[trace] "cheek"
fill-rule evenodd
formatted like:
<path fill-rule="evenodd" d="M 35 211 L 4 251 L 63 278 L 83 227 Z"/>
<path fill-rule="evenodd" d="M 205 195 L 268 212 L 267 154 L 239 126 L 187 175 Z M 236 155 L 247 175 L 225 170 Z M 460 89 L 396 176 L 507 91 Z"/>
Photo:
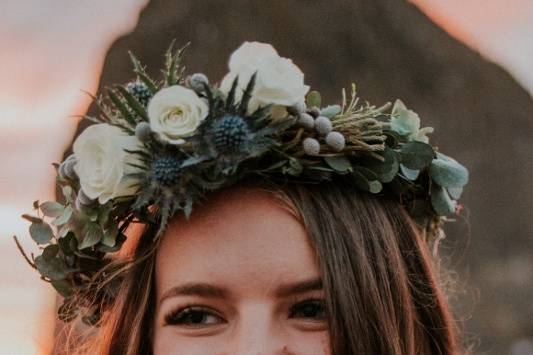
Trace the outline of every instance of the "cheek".
<path fill-rule="evenodd" d="M 230 354 L 220 350 L 225 348 L 225 343 L 228 339 L 222 336 L 200 337 L 183 336 L 176 332 L 170 327 L 165 328 L 157 328 L 154 335 L 153 354 L 156 355 L 177 354 L 198 355 L 215 355 Z"/>
<path fill-rule="evenodd" d="M 323 331 L 319 332 L 299 332 L 291 337 L 281 352 L 273 354 L 277 355 L 330 355 L 331 353 L 329 343 L 329 335 L 327 331 Z"/>
<path fill-rule="evenodd" d="M 220 334 L 215 336 L 197 337 L 183 336 L 169 328 L 156 328 L 154 340 L 153 349 L 154 355 L 175 354 L 200 355 L 234 355 L 236 350 L 240 348 L 239 343 L 248 343 L 249 347 L 250 338 L 240 340 L 239 335 Z M 292 332 L 288 337 L 286 333 L 281 335 L 279 339 L 272 339 L 271 343 L 267 345 L 268 349 L 264 349 L 262 345 L 258 345 L 258 349 L 251 349 L 259 354 L 270 355 L 331 355 L 329 343 L 329 336 L 327 331 L 319 332 Z M 258 338 L 258 344 L 263 344 L 265 343 Z"/>

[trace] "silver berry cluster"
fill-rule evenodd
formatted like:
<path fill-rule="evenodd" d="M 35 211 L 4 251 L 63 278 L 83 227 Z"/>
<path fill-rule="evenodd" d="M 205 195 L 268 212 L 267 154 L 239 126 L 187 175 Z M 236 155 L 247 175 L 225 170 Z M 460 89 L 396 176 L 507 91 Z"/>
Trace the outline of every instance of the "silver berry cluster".
<path fill-rule="evenodd" d="M 345 138 L 343 134 L 339 132 L 333 131 L 333 126 L 331 120 L 327 117 L 321 114 L 321 110 L 316 107 L 313 107 L 306 110 L 305 105 L 298 105 L 291 108 L 291 113 L 297 115 L 298 119 L 297 121 L 299 125 L 306 129 L 312 130 L 314 129 L 319 136 L 324 138 L 326 144 L 337 153 L 343 150 L 345 146 Z M 318 139 L 310 137 L 303 139 L 302 145 L 305 153 L 309 155 L 318 155 L 320 152 L 320 144 Z"/>

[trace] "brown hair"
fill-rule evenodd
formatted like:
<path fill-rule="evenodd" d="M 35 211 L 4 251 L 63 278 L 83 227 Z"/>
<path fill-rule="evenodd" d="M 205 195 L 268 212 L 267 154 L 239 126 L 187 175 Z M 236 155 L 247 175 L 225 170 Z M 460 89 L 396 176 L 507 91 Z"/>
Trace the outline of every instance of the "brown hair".
<path fill-rule="evenodd" d="M 451 315 L 448 304 L 439 285 L 439 273 L 429 251 L 428 243 L 424 240 L 406 211 L 397 201 L 360 191 L 341 178 L 318 184 L 276 184 L 257 179 L 242 181 L 240 185 L 259 188 L 270 192 L 297 215 L 307 231 L 318 261 L 326 296 L 332 355 L 355 354 L 411 355 L 418 354 L 451 355 L 466 354 L 460 349 L 457 326 Z M 155 255 L 150 237 L 154 231 L 148 227 L 138 240 L 133 256 L 134 262 L 124 271 L 121 287 L 113 307 L 106 313 L 96 334 L 90 335 L 84 345 L 74 344 L 67 353 L 113 355 L 151 354 L 151 323 L 154 310 L 154 271 Z"/>

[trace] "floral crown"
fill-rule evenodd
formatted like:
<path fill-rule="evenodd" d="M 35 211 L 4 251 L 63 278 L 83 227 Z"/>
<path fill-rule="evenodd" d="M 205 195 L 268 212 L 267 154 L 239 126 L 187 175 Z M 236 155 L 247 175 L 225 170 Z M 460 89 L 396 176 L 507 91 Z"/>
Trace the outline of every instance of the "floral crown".
<path fill-rule="evenodd" d="M 373 194 L 395 196 L 424 230 L 440 230 L 442 223 L 461 211 L 457 202 L 468 179 L 467 169 L 429 144 L 427 134 L 434 130 L 430 127 L 420 128 L 420 117 L 399 101 L 378 107 L 366 103 L 360 104 L 353 83 L 350 98 L 342 90 L 342 105 L 323 105 L 319 91 L 309 91 L 301 71 L 290 59 L 280 57 L 272 45 L 246 41 L 229 58 L 229 72 L 218 85 L 212 85 L 204 74 L 198 73 L 186 77 L 181 62 L 186 46 L 174 52 L 172 44 L 166 53 L 162 80 L 153 80 L 138 60 L 130 54 L 137 80 L 110 88 L 94 99 L 102 111 L 101 117 L 83 116 L 96 123 L 86 128 L 75 140 L 72 154 L 60 164 L 54 164 L 64 200 L 33 203 L 37 216 L 22 215 L 32 223 L 28 231 L 42 252 L 39 256 L 26 255 L 15 238 L 19 248 L 30 265 L 64 297 L 64 304 L 59 310 L 59 318 L 67 322 L 81 313 L 84 322 L 94 324 L 100 319 L 100 305 L 114 299 L 111 284 L 97 286 L 110 262 L 109 254 L 118 251 L 126 238 L 125 232 L 130 222 L 154 226 L 154 241 L 162 234 L 171 217 L 181 210 L 189 218 L 194 204 L 208 192 L 227 186 L 246 176 L 255 175 L 274 180 L 293 180 L 300 183 L 317 183 L 342 174 L 358 188 Z M 79 295 L 90 293 L 97 302 L 81 302 Z"/>

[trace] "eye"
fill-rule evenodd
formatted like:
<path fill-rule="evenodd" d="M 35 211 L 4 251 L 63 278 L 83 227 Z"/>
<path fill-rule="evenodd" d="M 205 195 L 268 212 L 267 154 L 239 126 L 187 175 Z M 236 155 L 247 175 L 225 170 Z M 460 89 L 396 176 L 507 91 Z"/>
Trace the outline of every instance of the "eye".
<path fill-rule="evenodd" d="M 165 323 L 168 325 L 177 325 L 191 327 L 195 328 L 211 326 L 223 323 L 225 323 L 225 320 L 213 311 L 208 308 L 200 307 L 196 306 L 196 307 L 190 306 L 192 307 L 183 308 L 176 311 L 171 312 L 165 316 Z"/>
<path fill-rule="evenodd" d="M 300 318 L 309 319 L 315 321 L 322 321 L 326 320 L 326 316 L 325 307 L 323 300 L 307 300 L 294 305 L 291 309 L 289 318 Z"/>

